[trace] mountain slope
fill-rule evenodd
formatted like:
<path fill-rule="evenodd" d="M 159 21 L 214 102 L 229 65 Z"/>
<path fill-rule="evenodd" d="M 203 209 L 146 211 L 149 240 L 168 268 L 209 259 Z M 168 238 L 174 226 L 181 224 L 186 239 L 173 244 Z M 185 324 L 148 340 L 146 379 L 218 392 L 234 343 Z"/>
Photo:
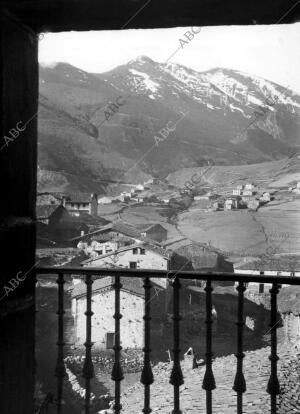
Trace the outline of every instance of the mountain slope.
<path fill-rule="evenodd" d="M 300 106 L 300 97 L 290 90 L 260 78 L 232 70 L 219 68 L 200 73 L 177 64 L 159 64 L 146 57 L 141 57 L 106 73 L 100 74 L 90 74 L 62 62 L 54 67 L 40 67 L 39 166 L 42 186 L 57 188 L 63 186 L 65 190 L 69 188 L 81 191 L 91 190 L 102 191 L 110 181 L 137 182 L 150 175 L 164 176 L 182 168 L 203 166 L 212 161 L 218 165 L 237 165 L 276 160 L 292 154 L 299 146 Z M 165 140 L 155 145 L 160 130 L 168 125 L 173 125 L 180 120 L 176 128 Z M 55 177 L 47 181 L 50 172 L 62 175 L 58 181 Z"/>

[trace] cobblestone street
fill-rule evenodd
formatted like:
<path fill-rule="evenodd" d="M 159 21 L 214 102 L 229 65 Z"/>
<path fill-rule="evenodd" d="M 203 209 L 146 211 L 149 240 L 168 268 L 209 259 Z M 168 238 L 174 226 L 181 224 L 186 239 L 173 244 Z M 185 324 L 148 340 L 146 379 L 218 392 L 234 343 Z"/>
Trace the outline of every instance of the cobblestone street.
<path fill-rule="evenodd" d="M 244 364 L 244 373 L 248 390 L 244 395 L 244 414 L 267 414 L 270 410 L 270 398 L 266 391 L 267 384 L 270 373 L 270 362 L 268 358 L 271 349 L 267 347 L 262 349 L 245 353 Z M 300 413 L 300 355 L 286 347 L 281 346 L 278 351 L 280 359 L 278 363 L 278 370 L 282 393 L 278 400 L 278 414 Z M 236 394 L 232 389 L 236 368 L 236 359 L 234 355 L 217 358 L 213 364 L 213 371 L 215 376 L 217 388 L 213 392 L 213 413 L 218 414 L 232 414 L 236 412 Z M 205 392 L 202 388 L 202 382 L 206 366 L 193 370 L 184 366 L 183 371 L 185 383 L 181 387 L 181 408 L 183 413 L 205 414 Z M 160 364 L 154 368 L 155 383 L 151 386 L 151 407 L 154 413 L 167 414 L 172 413 L 173 389 L 169 382 L 169 376 L 171 368 L 168 364 Z M 123 395 L 122 401 L 124 413 L 129 414 L 141 413 L 143 406 L 143 388 L 141 384 L 136 384 Z"/>

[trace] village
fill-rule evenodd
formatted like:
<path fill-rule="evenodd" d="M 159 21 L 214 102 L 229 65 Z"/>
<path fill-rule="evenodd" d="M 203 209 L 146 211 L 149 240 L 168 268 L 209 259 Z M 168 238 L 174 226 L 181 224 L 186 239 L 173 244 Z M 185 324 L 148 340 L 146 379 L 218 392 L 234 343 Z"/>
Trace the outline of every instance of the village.
<path fill-rule="evenodd" d="M 87 193 L 68 194 L 45 192 L 37 194 L 37 256 L 43 265 L 131 269 L 190 270 L 269 275 L 300 276 L 298 270 L 299 258 L 295 256 L 293 264 L 288 257 L 275 259 L 267 256 L 260 258 L 244 258 L 234 263 L 229 260 L 226 253 L 208 243 L 197 243 L 184 236 L 173 237 L 167 226 L 160 222 L 128 223 L 119 215 L 117 220 L 109 220 L 110 216 L 103 215 L 108 206 L 118 206 L 123 209 L 131 205 L 161 206 L 166 210 L 191 206 L 213 214 L 219 211 L 249 210 L 254 211 L 272 201 L 274 193 L 260 190 L 258 186 L 247 182 L 220 194 L 212 190 L 199 195 L 187 190 L 178 190 L 160 180 L 151 180 L 145 183 L 136 185 L 114 198 Z M 94 280 L 92 288 L 93 312 L 92 325 L 93 359 L 98 378 L 103 385 L 95 399 L 95 407 L 102 409 L 108 407 L 111 400 L 109 382 L 114 342 L 114 277 L 106 276 Z M 142 368 L 144 328 L 143 316 L 144 306 L 144 295 L 143 280 L 136 278 L 122 277 L 121 300 L 122 326 L 122 362 L 125 373 L 138 380 Z M 80 402 L 85 392 L 78 378 L 82 364 L 86 334 L 86 285 L 82 279 L 74 275 L 67 283 L 66 300 L 67 351 L 65 361 L 69 376 L 72 380 L 69 385 L 71 394 Z M 170 361 L 172 318 L 172 287 L 167 278 L 159 279 L 151 279 L 153 293 L 151 299 L 152 314 L 151 333 L 153 340 L 153 364 Z M 182 304 L 181 313 L 185 320 L 182 343 L 183 350 L 194 349 L 200 357 L 204 357 L 204 343 L 199 342 L 199 327 L 205 326 L 205 286 L 199 280 L 196 284 L 186 280 L 182 285 Z M 247 350 L 263 346 L 261 332 L 267 329 L 267 308 L 263 313 L 261 304 L 267 307 L 270 286 L 265 284 L 249 283 L 247 287 L 245 309 L 246 337 Z M 232 320 L 236 303 L 236 286 L 231 282 L 216 283 L 214 295 L 213 317 L 215 321 L 213 331 L 218 340 L 216 355 L 223 355 L 231 336 Z M 39 293 L 45 298 L 44 289 L 54 289 L 56 284 L 45 280 L 38 281 Z M 51 304 L 48 299 L 38 300 L 41 316 Z M 297 196 L 300 186 L 300 182 L 284 190 Z M 189 200 L 183 205 L 182 200 Z"/>

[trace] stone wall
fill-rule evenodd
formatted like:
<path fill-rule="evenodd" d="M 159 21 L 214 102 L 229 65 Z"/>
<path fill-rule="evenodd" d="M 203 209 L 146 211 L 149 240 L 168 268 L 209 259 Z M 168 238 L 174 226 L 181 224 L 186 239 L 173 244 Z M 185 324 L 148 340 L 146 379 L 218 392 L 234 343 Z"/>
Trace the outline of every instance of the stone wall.
<path fill-rule="evenodd" d="M 144 298 L 121 290 L 120 297 L 120 311 L 123 316 L 121 320 L 121 344 L 123 348 L 143 348 L 144 333 L 143 322 L 144 302 Z M 92 297 L 92 309 L 94 313 L 92 317 L 92 341 L 95 343 L 93 349 L 106 349 L 106 332 L 114 333 L 115 328 L 113 316 L 115 312 L 115 292 L 110 286 L 108 289 L 104 289 L 100 292 L 96 292 Z M 73 299 L 73 314 L 75 318 L 76 342 L 79 346 L 85 342 L 86 334 L 86 318 L 85 314 L 86 308 L 86 297 L 77 299 Z"/>
<path fill-rule="evenodd" d="M 297 346 L 300 350 L 300 315 L 295 315 L 292 313 L 286 313 L 282 315 L 282 317 L 284 326 L 285 340 L 290 344 L 294 346 Z"/>

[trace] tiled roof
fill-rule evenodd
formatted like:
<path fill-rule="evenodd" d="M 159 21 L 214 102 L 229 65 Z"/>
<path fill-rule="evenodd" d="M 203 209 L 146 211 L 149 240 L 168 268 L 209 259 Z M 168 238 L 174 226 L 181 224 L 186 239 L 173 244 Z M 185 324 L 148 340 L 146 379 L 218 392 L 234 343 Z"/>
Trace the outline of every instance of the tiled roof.
<path fill-rule="evenodd" d="M 71 193 L 67 198 L 67 202 L 76 203 L 86 203 L 91 202 L 92 197 L 92 193 Z"/>
<path fill-rule="evenodd" d="M 138 229 L 141 231 L 148 231 L 156 226 L 160 226 L 161 227 L 165 230 L 167 230 L 159 223 L 146 223 L 142 224 L 137 224 L 136 227 Z"/>
<path fill-rule="evenodd" d="M 246 270 L 250 270 L 273 271 L 300 271 L 300 256 L 290 255 L 280 255 L 282 256 L 264 257 L 261 259 L 253 260 L 236 266 L 235 269 Z"/>
<path fill-rule="evenodd" d="M 158 246 L 148 243 L 134 243 L 134 244 L 127 246 L 122 247 L 115 251 L 107 254 L 98 256 L 94 258 L 89 259 L 83 262 L 83 264 L 90 263 L 99 259 L 99 258 L 103 258 L 108 257 L 119 254 L 119 253 L 134 249 L 135 248 L 143 248 L 150 251 L 154 252 L 168 259 L 170 256 L 169 252 L 168 252 L 164 249 Z"/>
<path fill-rule="evenodd" d="M 82 240 L 90 238 L 88 237 L 93 237 L 93 238 L 103 233 L 111 231 L 113 232 L 120 233 L 126 236 L 133 238 L 138 239 L 145 242 L 152 243 L 159 245 L 159 243 L 152 240 L 148 238 L 141 236 L 141 232 L 138 230 L 133 226 L 128 224 L 121 221 L 116 221 L 118 222 L 113 222 L 103 226 L 98 229 L 94 231 L 79 237 L 73 240 Z M 98 240 L 102 240 L 100 236 Z"/>
<path fill-rule="evenodd" d="M 37 219 L 45 219 L 50 217 L 54 212 L 57 208 L 61 208 L 61 206 L 59 205 L 54 205 L 50 204 L 48 205 L 37 205 L 36 208 L 36 215 Z"/>
<path fill-rule="evenodd" d="M 129 291 L 133 294 L 143 297 L 144 295 L 143 281 L 141 278 L 121 277 L 121 282 L 122 286 L 121 290 Z M 100 279 L 95 280 L 92 286 L 92 293 L 94 293 L 108 287 L 112 287 L 115 281 L 114 280 L 115 278 L 111 276 L 107 276 Z M 72 293 L 72 297 L 77 297 L 86 295 L 86 285 L 83 281 L 74 286 Z"/>
<path fill-rule="evenodd" d="M 204 269 L 218 271 L 233 271 L 231 264 L 227 263 L 222 255 L 215 249 L 209 246 L 202 243 L 189 243 L 191 244 L 174 249 L 174 253 L 187 258 L 192 264 L 194 270 Z M 171 265 L 172 267 L 172 260 Z"/>
<path fill-rule="evenodd" d="M 66 193 L 56 192 L 38 192 L 37 194 L 37 198 L 38 197 L 46 195 L 50 195 L 58 199 L 58 200 L 62 200 L 64 196 L 68 196 L 67 195 Z"/>

